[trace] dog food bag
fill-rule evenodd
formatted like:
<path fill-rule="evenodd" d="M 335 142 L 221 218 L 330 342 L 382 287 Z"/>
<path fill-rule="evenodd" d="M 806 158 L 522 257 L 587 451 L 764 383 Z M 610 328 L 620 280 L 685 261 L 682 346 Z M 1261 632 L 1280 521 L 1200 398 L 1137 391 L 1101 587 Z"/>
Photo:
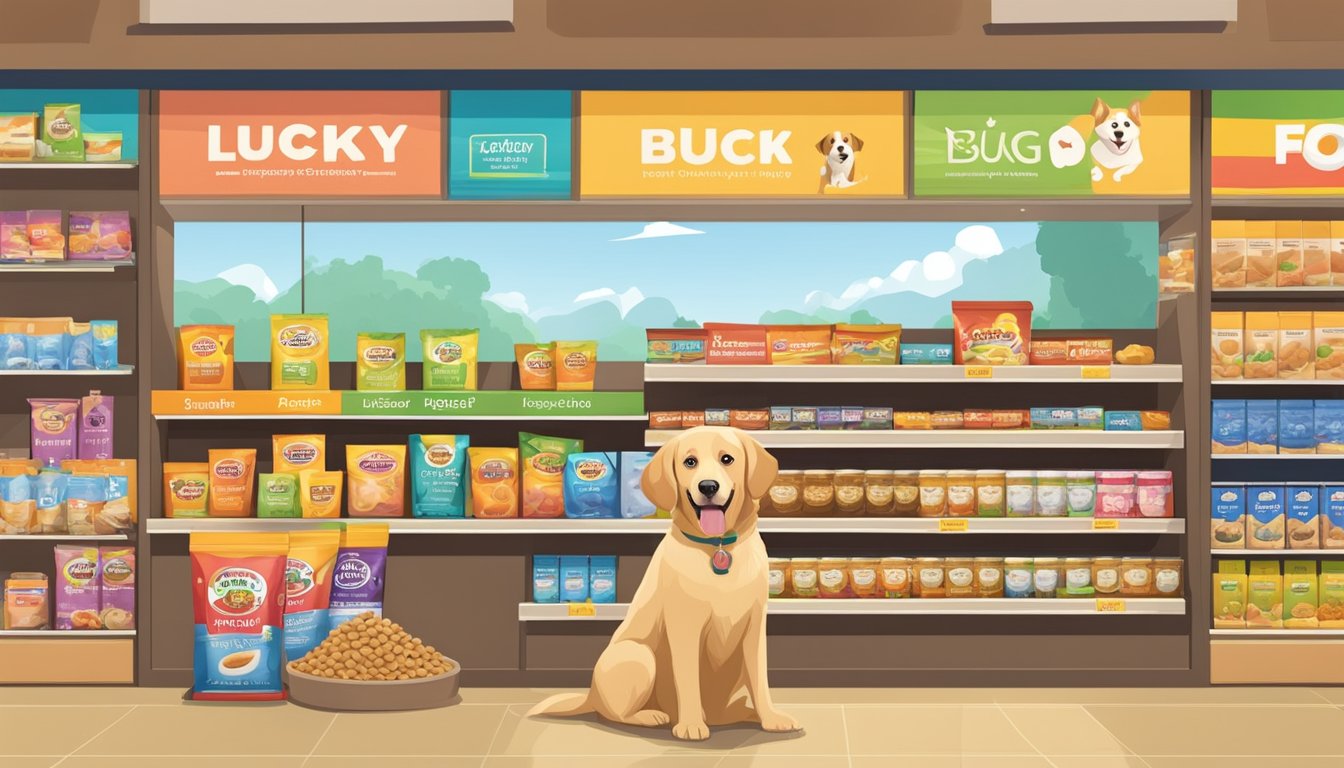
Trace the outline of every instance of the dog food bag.
<path fill-rule="evenodd" d="M 597 367 L 598 342 L 594 341 L 556 341 L 555 346 L 555 374 L 557 391 L 593 391 Z"/>
<path fill-rule="evenodd" d="M 477 368 L 479 344 L 479 329 L 451 329 L 447 330 L 422 330 L 420 334 L 422 347 L 423 373 L 423 388 L 430 391 L 473 390 L 478 389 Z"/>
<path fill-rule="evenodd" d="M 1322 527 L 1323 549 L 1344 549 L 1344 485 L 1326 485 L 1321 488 L 1322 500 Z"/>
<path fill-rule="evenodd" d="M 109 535 L 117 533 L 124 533 L 134 528 L 135 517 L 130 500 L 130 477 L 123 475 L 108 474 L 107 478 L 108 492 L 107 501 L 102 511 L 93 518 L 94 535 Z"/>
<path fill-rule="evenodd" d="M 1001 302 L 955 301 L 952 304 L 954 331 L 954 363 L 960 365 L 1028 365 L 1033 305 L 1029 302 Z"/>
<path fill-rule="evenodd" d="M 1281 629 L 1283 625 L 1283 579 L 1278 561 L 1250 561 L 1247 582 L 1247 596 L 1245 610 L 1246 629 Z"/>
<path fill-rule="evenodd" d="M 210 464 L 206 462 L 167 462 L 163 466 L 164 502 L 164 516 L 170 518 L 199 518 L 208 516 L 208 493 L 210 478 Z"/>
<path fill-rule="evenodd" d="M 360 523 L 346 525 L 343 530 L 332 581 L 330 605 L 330 629 L 335 630 L 347 621 L 369 611 L 381 619 L 382 614 L 389 529 L 387 524 Z"/>
<path fill-rule="evenodd" d="M 642 518 L 653 517 L 657 511 L 655 506 L 644 494 L 642 488 L 642 476 L 645 469 L 652 460 L 653 452 L 621 452 L 619 456 L 620 484 L 620 517 L 625 518 Z"/>
<path fill-rule="evenodd" d="M 836 324 L 833 329 L 831 353 L 831 362 L 836 364 L 855 365 L 893 365 L 899 363 L 902 325 L 868 325 Z"/>
<path fill-rule="evenodd" d="M 1213 400 L 1212 405 L 1212 454 L 1243 454 L 1248 452 L 1247 435 L 1247 400 Z"/>
<path fill-rule="evenodd" d="M 1316 449 L 1318 454 L 1330 454 L 1335 455 L 1344 454 L 1344 400 L 1316 400 L 1314 404 Z"/>
<path fill-rule="evenodd" d="M 1195 276 L 1194 258 L 1195 252 L 1193 238 L 1177 238 L 1165 245 L 1165 254 L 1159 261 L 1159 291 L 1164 294 L 1187 293 L 1193 291 Z"/>
<path fill-rule="evenodd" d="M 585 602 L 590 598 L 589 571 L 589 558 L 585 556 L 560 556 L 560 596 L 561 602 Z"/>
<path fill-rule="evenodd" d="M 1283 609 L 1283 628 L 1288 629 L 1314 629 L 1320 625 L 1316 616 L 1319 604 L 1319 581 L 1316 561 L 1283 561 L 1284 582 Z"/>
<path fill-rule="evenodd" d="M 78 424 L 79 444 L 77 453 L 79 459 L 108 459 L 113 457 L 113 428 L 114 400 L 112 396 L 102 395 L 100 391 L 94 390 L 81 399 L 80 416 Z"/>
<path fill-rule="evenodd" d="M 1246 287 L 1276 287 L 1277 277 L 1279 263 L 1277 255 L 1276 226 L 1274 221 L 1247 221 L 1245 225 L 1246 243 Z"/>
<path fill-rule="evenodd" d="M 262 518 L 301 518 L 301 510 L 299 502 L 299 482 L 298 475 L 293 473 L 263 473 L 258 475 L 257 484 L 258 493 L 257 504 L 257 517 Z"/>
<path fill-rule="evenodd" d="M 411 516 L 437 518 L 452 517 L 461 518 L 466 516 L 466 500 L 470 495 L 471 489 L 468 465 L 469 437 L 465 435 L 424 435 L 416 434 L 409 437 L 409 445 L 411 476 Z"/>
<path fill-rule="evenodd" d="M 77 457 L 78 416 L 80 401 L 76 399 L 31 398 L 27 401 L 31 410 L 31 457 L 46 467 L 59 467 L 63 461 Z"/>
<path fill-rule="evenodd" d="M 532 592 L 534 603 L 556 603 L 560 602 L 559 577 L 559 557 L 554 555 L 534 555 L 532 560 L 533 570 Z"/>
<path fill-rule="evenodd" d="M 69 259 L 74 260 L 117 260 L 127 258 L 131 252 L 130 216 L 127 211 L 71 211 L 69 215 Z"/>
<path fill-rule="evenodd" d="M 947 344 L 925 343 L 927 344 L 902 344 L 900 348 L 900 365 L 953 365 L 954 353 L 953 345 Z"/>
<path fill-rule="evenodd" d="M 1302 286 L 1304 281 L 1303 262 L 1303 227 L 1301 221 L 1277 221 L 1275 225 L 1275 245 L 1277 264 L 1276 285 L 1281 287 Z"/>
<path fill-rule="evenodd" d="M 1247 453 L 1256 454 L 1278 454 L 1279 402 L 1274 400 L 1248 400 L 1246 404 L 1246 435 Z"/>
<path fill-rule="evenodd" d="M 528 433 L 520 433 L 519 455 L 522 467 L 522 498 L 521 515 L 526 518 L 550 518 L 563 517 L 565 513 L 563 486 L 563 477 L 568 455 L 583 452 L 583 440 L 550 437 Z"/>
<path fill-rule="evenodd" d="M 1344 379 L 1344 312 L 1336 311 L 1318 311 L 1313 313 L 1316 351 L 1315 369 L 1317 379 Z"/>
<path fill-rule="evenodd" d="M 26 219 L 30 256 L 31 260 L 64 260 L 66 256 L 66 240 L 63 230 L 63 216 L 61 210 L 28 210 Z"/>
<path fill-rule="evenodd" d="M 1316 550 L 1321 548 L 1320 485 L 1290 485 L 1286 487 L 1287 548 Z"/>
<path fill-rule="evenodd" d="M 52 159 L 59 162 L 85 162 L 85 151 L 81 113 L 81 104 L 46 104 L 43 111 L 42 128 L 42 142 L 50 151 Z"/>
<path fill-rule="evenodd" d="M 135 628 L 136 601 L 135 597 L 136 575 L 136 554 L 134 547 L 106 546 L 98 548 L 102 581 L 99 616 L 101 620 L 102 628 L 110 630 L 127 630 Z"/>
<path fill-rule="evenodd" d="M 467 450 L 471 470 L 470 491 L 472 502 L 472 516 L 478 518 L 515 518 L 519 516 L 518 486 L 519 482 L 519 453 L 517 448 L 471 448 Z"/>
<path fill-rule="evenodd" d="M 515 355 L 518 367 L 521 390 L 556 390 L 555 343 L 528 343 L 514 345 Z"/>
<path fill-rule="evenodd" d="M 1280 486 L 1250 486 L 1247 490 L 1247 523 L 1248 527 L 1247 544 L 1248 549 L 1285 549 L 1286 510 L 1285 487 Z"/>
<path fill-rule="evenodd" d="M 184 390 L 234 390 L 234 343 L 235 328 L 231 325 L 186 325 L 179 328 L 179 386 Z"/>
<path fill-rule="evenodd" d="M 706 335 L 706 364 L 767 364 L 771 362 L 770 354 L 767 342 L 767 328 L 761 325 L 722 323 L 704 323 Z"/>
<path fill-rule="evenodd" d="M 1214 629 L 1244 629 L 1246 625 L 1247 575 L 1247 561 L 1219 559 L 1217 563 L 1217 569 L 1212 578 L 1212 598 L 1214 621 Z"/>
<path fill-rule="evenodd" d="M 329 351 L 328 318 L 326 314 L 282 314 L 271 316 L 271 390 L 329 390 Z"/>
<path fill-rule="evenodd" d="M 67 483 L 67 526 L 70 534 L 81 536 L 96 535 L 95 521 L 101 518 L 108 502 L 110 490 L 108 476 L 103 474 L 76 473 L 71 475 Z"/>
<path fill-rule="evenodd" d="M 1278 404 L 1279 418 L 1278 441 L 1280 454 L 1315 454 L 1317 450 L 1314 405 L 1314 400 L 1280 400 Z"/>
<path fill-rule="evenodd" d="M 613 556 L 590 556 L 589 561 L 589 576 L 588 580 L 590 597 L 593 603 L 616 603 L 616 584 L 617 558 Z"/>
<path fill-rule="evenodd" d="M 646 363 L 655 364 L 705 364 L 706 331 L 698 328 L 672 328 L 670 329 L 647 329 Z"/>
<path fill-rule="evenodd" d="M 103 628 L 100 617 L 101 589 L 101 568 L 98 548 L 73 545 L 57 545 L 55 549 L 56 578 L 54 599 L 55 605 L 55 630 L 95 630 Z"/>
<path fill-rule="evenodd" d="M 116 320 L 92 320 L 90 324 L 93 341 L 93 359 L 95 368 L 99 370 L 114 370 L 119 366 L 118 349 L 118 326 Z"/>
<path fill-rule="evenodd" d="M 565 516 L 571 518 L 620 518 L 619 502 L 620 480 L 617 471 L 617 454 L 608 452 L 570 453 L 567 458 L 563 482 Z"/>
<path fill-rule="evenodd" d="M 1330 222 L 1322 221 L 1302 221 L 1303 234 L 1302 245 L 1303 284 L 1307 286 L 1329 286 L 1331 281 L 1330 270 L 1331 239 Z"/>
<path fill-rule="evenodd" d="M 1211 548 L 1216 549 L 1245 549 L 1246 503 L 1246 488 L 1237 486 L 1223 486 L 1212 488 L 1212 503 Z"/>
<path fill-rule="evenodd" d="M 1277 312 L 1246 312 L 1245 317 L 1245 347 L 1243 375 L 1247 379 L 1275 379 L 1278 375 L 1277 365 L 1278 355 L 1279 320 Z"/>
<path fill-rule="evenodd" d="M 285 576 L 289 547 L 289 533 L 235 532 L 196 532 L 189 537 L 194 601 L 194 684 L 191 698 L 198 700 L 279 700 L 284 698 L 281 674 L 286 593 Z"/>
<path fill-rule="evenodd" d="M 20 320 L 0 319 L 0 370 L 32 370 L 36 365 L 32 337 L 28 332 L 29 324 Z"/>
<path fill-rule="evenodd" d="M 299 504 L 301 517 L 309 519 L 332 519 L 340 517 L 340 506 L 344 474 L 340 471 L 306 470 L 298 473 L 299 487 Z"/>
<path fill-rule="evenodd" d="M 286 659 L 300 659 L 325 639 L 330 631 L 329 616 L 332 577 L 341 537 L 340 529 L 290 532 L 285 574 L 284 644 Z"/>
<path fill-rule="evenodd" d="M 36 524 L 36 501 L 34 497 L 34 476 L 25 472 L 20 474 L 0 475 L 0 534 L 11 535 L 21 535 L 31 533 Z"/>
<path fill-rule="evenodd" d="M 348 445 L 347 450 L 347 514 L 351 517 L 403 517 L 405 512 L 405 476 L 407 447 L 403 445 Z"/>
<path fill-rule="evenodd" d="M 1211 222 L 1213 286 L 1217 288 L 1245 287 L 1247 274 L 1246 221 L 1219 220 Z"/>
<path fill-rule="evenodd" d="M 68 327 L 68 336 L 69 342 L 67 354 L 67 369 L 72 370 L 92 370 L 96 369 L 94 358 L 94 346 L 92 328 L 91 323 L 83 323 L 71 322 Z"/>
<path fill-rule="evenodd" d="M 406 355 L 405 333 L 359 332 L 356 339 L 356 391 L 379 392 L 400 392 L 406 390 Z"/>
<path fill-rule="evenodd" d="M 208 453 L 209 469 L 208 515 L 212 517 L 251 517 L 253 513 L 253 491 L 256 463 L 256 449 L 210 449 Z"/>
<path fill-rule="evenodd" d="M 1239 379 L 1243 377 L 1244 345 L 1244 317 L 1242 312 L 1212 312 L 1211 346 L 1212 350 L 1212 379 L 1217 380 Z"/>
<path fill-rule="evenodd" d="M 50 624 L 49 584 L 45 574 L 30 572 L 18 572 L 10 575 L 4 582 L 4 615 L 3 628 L 7 630 L 39 630 L 48 629 Z"/>
<path fill-rule="evenodd" d="M 273 435 L 273 471 L 279 473 L 296 473 L 309 470 L 324 470 L 326 466 L 326 435 L 314 434 L 306 435 Z"/>
<path fill-rule="evenodd" d="M 1344 628 L 1344 562 L 1322 560 L 1320 564 L 1319 587 L 1319 602 L 1317 614 L 1319 628 Z"/>
<path fill-rule="evenodd" d="M 766 333 L 770 364 L 782 365 L 830 364 L 832 360 L 832 327 L 823 325 L 773 325 L 767 327 Z"/>
<path fill-rule="evenodd" d="M 1311 312 L 1278 312 L 1279 334 L 1277 346 L 1277 377 L 1281 379 L 1311 379 L 1315 377 L 1315 348 L 1313 338 L 1313 317 Z"/>
<path fill-rule="evenodd" d="M 27 231 L 27 215 L 25 211 L 0 211 L 0 262 L 25 261 L 30 257 L 30 247 Z M 3 128 L 4 115 L 0 115 L 0 129 Z"/>
<path fill-rule="evenodd" d="M 69 475 L 65 472 L 45 467 L 31 481 L 35 507 L 35 516 L 34 533 L 47 535 L 68 533 L 68 525 L 66 513 L 66 495 Z"/>

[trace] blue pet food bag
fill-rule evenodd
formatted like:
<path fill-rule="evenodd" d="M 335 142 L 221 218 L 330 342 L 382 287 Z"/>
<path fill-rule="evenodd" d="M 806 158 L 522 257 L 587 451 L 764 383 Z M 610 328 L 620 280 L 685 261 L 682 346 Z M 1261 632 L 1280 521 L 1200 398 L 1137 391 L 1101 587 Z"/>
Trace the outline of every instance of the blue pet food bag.
<path fill-rule="evenodd" d="M 608 452 L 584 452 L 571 454 L 567 457 L 564 477 L 564 513 L 567 518 L 620 518 L 619 499 L 620 482 L 616 465 L 616 454 Z"/>
<path fill-rule="evenodd" d="M 561 556 L 560 561 L 560 598 L 562 602 L 586 602 L 589 598 L 589 567 L 588 556 Z"/>
<path fill-rule="evenodd" d="M 646 467 L 652 460 L 654 454 L 650 452 L 622 452 L 619 457 L 621 518 L 646 518 L 656 515 L 656 507 L 644 494 L 642 488 L 642 475 Z"/>
<path fill-rule="evenodd" d="M 409 439 L 411 498 L 412 517 L 439 518 L 453 517 L 462 519 L 466 514 L 466 503 L 470 490 L 470 476 L 467 465 L 469 437 L 465 435 L 431 435 L 413 434 Z"/>
<path fill-rule="evenodd" d="M 616 556 L 591 556 L 589 560 L 589 586 L 591 598 L 594 603 L 616 603 L 616 580 L 617 560 Z"/>
<path fill-rule="evenodd" d="M 560 599 L 559 578 L 559 557 L 552 555 L 534 555 L 533 560 L 533 601 L 537 603 L 558 603 Z"/>

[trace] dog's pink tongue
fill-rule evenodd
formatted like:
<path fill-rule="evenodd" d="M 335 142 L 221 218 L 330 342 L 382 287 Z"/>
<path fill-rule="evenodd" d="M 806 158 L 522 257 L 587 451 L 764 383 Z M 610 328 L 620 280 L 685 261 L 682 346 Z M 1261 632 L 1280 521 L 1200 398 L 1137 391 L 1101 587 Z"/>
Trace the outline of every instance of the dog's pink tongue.
<path fill-rule="evenodd" d="M 714 507 L 703 507 L 700 512 L 699 523 L 702 530 L 707 536 L 715 537 L 722 536 L 726 529 L 726 523 L 725 514 L 722 508 Z"/>

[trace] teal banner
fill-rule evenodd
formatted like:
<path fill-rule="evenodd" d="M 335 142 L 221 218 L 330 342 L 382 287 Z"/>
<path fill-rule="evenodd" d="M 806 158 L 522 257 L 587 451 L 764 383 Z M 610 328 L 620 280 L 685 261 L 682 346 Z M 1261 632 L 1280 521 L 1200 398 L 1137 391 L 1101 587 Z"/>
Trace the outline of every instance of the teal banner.
<path fill-rule="evenodd" d="M 449 197 L 460 199 L 504 200 L 515 199 L 568 199 L 571 195 L 572 94 L 567 91 L 456 91 L 451 93 L 450 108 Z"/>

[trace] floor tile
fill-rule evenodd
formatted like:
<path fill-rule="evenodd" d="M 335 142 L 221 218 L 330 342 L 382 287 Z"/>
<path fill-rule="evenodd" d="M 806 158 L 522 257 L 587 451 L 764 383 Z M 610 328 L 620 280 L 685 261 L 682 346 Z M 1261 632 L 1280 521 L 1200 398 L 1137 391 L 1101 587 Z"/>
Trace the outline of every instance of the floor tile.
<path fill-rule="evenodd" d="M 72 752 L 132 711 L 133 707 L 47 707 L 28 709 L 15 707 L 0 711 L 0 752 L 11 755 L 46 755 L 55 752 L 63 756 Z M 126 720 L 122 720 L 118 727 L 124 726 Z M 8 767 L 7 763 L 0 761 L 0 765 Z"/>
<path fill-rule="evenodd" d="M 995 706 L 937 707 L 899 706 L 895 707 L 845 707 L 845 714 L 850 750 L 853 755 L 924 755 L 953 754 L 1038 755 L 1037 751 L 1016 731 L 1007 717 Z"/>
<path fill-rule="evenodd" d="M 1157 706 L 1185 705 L 1274 704 L 1316 705 L 1325 703 L 1309 689 L 1300 687 L 1220 687 L 1188 688 L 1005 688 L 996 690 L 992 700 L 1000 704 L 1125 704 Z"/>
<path fill-rule="evenodd" d="M 1109 756 L 1058 756 L 1052 755 L 1048 758 L 1056 768 L 1150 768 L 1143 758 L 1136 755 L 1122 755 L 1118 754 Z M 1259 768 L 1266 768 L 1262 764 Z"/>
<path fill-rule="evenodd" d="M 1063 755 L 1123 755 L 1129 752 L 1115 737 L 1095 720 L 1084 707 L 1075 705 L 1048 707 L 1044 706 L 1026 707 L 1006 705 L 1000 708 L 1026 740 L 1040 752 L 1048 756 Z"/>
<path fill-rule="evenodd" d="M 560 693 L 568 693 L 579 692 L 580 689 L 534 688 L 516 688 L 464 688 L 460 690 L 460 696 L 464 704 L 520 704 L 533 704 L 538 703 L 548 697 Z"/>
<path fill-rule="evenodd" d="M 846 755 L 848 751 L 843 708 L 838 705 L 810 706 L 787 704 L 778 707 L 799 722 L 803 730 L 797 733 L 767 733 L 756 724 L 746 723 L 714 728 L 709 739 L 703 742 L 678 742 L 679 746 L 695 752 L 712 751 L 723 754 L 740 754 L 765 756 L 780 755 L 787 756 L 796 755 L 825 756 Z"/>
<path fill-rule="evenodd" d="M 583 757 L 580 764 L 573 756 L 526 757 L 520 756 L 491 756 L 486 758 L 483 768 L 574 768 L 578 763 L 585 768 L 715 768 L 721 758 L 716 755 L 656 755 L 634 756 L 621 756 Z"/>
<path fill-rule="evenodd" d="M 505 705 L 482 705 L 467 707 L 455 707 L 415 712 L 341 714 L 314 751 L 315 755 L 441 755 L 484 756 L 509 707 Z"/>
<path fill-rule="evenodd" d="M 1171 707 L 1091 706 L 1087 709 L 1134 753 L 1141 755 L 1317 755 L 1344 754 L 1344 743 L 1338 735 L 1344 728 L 1344 711 L 1329 707 L 1261 706 L 1222 707 Z M 1246 738 L 1248 733 L 1254 733 L 1256 738 Z"/>
<path fill-rule="evenodd" d="M 124 686 L 54 687 L 19 686 L 0 686 L 0 707 L 11 706 L 121 706 L 157 704 L 176 705 L 181 703 L 185 692 L 182 688 L 159 688 Z"/>
<path fill-rule="evenodd" d="M 181 768 L 186 765 L 192 768 L 236 768 L 243 762 L 237 757 L 203 757 L 191 755 L 168 756 L 158 755 L 154 756 L 71 756 L 61 763 L 58 768 Z M 305 756 L 248 756 L 245 763 L 248 768 L 303 768 Z"/>
<path fill-rule="evenodd" d="M 892 688 L 777 688 L 772 691 L 773 700 L 779 705 L 790 704 L 898 705 L 913 705 L 944 704 L 951 705 L 974 704 L 993 704 L 1000 689 L 970 688 L 943 688 L 939 689 L 921 688 L 896 689 Z"/>
<path fill-rule="evenodd" d="M 851 764 L 851 768 L 891 768 L 895 766 L 909 766 L 913 768 L 1051 768 L 1051 763 L 1046 758 L 1035 755 L 906 755 L 898 758 L 891 756 L 853 756 Z"/>
<path fill-rule="evenodd" d="M 1344 756 L 1295 756 L 1290 760 L 1271 760 L 1264 757 L 1229 756 L 1170 756 L 1144 756 L 1151 768 L 1338 768 L 1344 764 Z"/>
<path fill-rule="evenodd" d="M 61 760 L 64 756 L 22 756 L 0 755 L 0 766 L 7 768 L 50 768 Z"/>
<path fill-rule="evenodd" d="M 813 755 L 801 754 L 799 755 L 727 755 L 716 759 L 718 768 L 849 768 L 850 764 L 848 755 Z"/>
<path fill-rule="evenodd" d="M 1344 705 L 1344 686 L 1337 688 L 1314 688 L 1309 690 L 1314 696 L 1318 696 L 1325 701 L 1338 705 Z"/>
<path fill-rule="evenodd" d="M 271 755 L 277 756 L 308 755 L 332 722 L 334 715 L 283 703 L 250 704 L 196 703 L 170 707 L 138 707 L 121 722 L 78 751 L 80 755 Z"/>
<path fill-rule="evenodd" d="M 407 756 L 403 755 L 369 756 L 320 756 L 316 755 L 309 758 L 302 768 L 373 768 L 386 765 L 398 768 L 481 768 L 483 756 L 458 756 L 454 757 L 436 756 Z"/>

